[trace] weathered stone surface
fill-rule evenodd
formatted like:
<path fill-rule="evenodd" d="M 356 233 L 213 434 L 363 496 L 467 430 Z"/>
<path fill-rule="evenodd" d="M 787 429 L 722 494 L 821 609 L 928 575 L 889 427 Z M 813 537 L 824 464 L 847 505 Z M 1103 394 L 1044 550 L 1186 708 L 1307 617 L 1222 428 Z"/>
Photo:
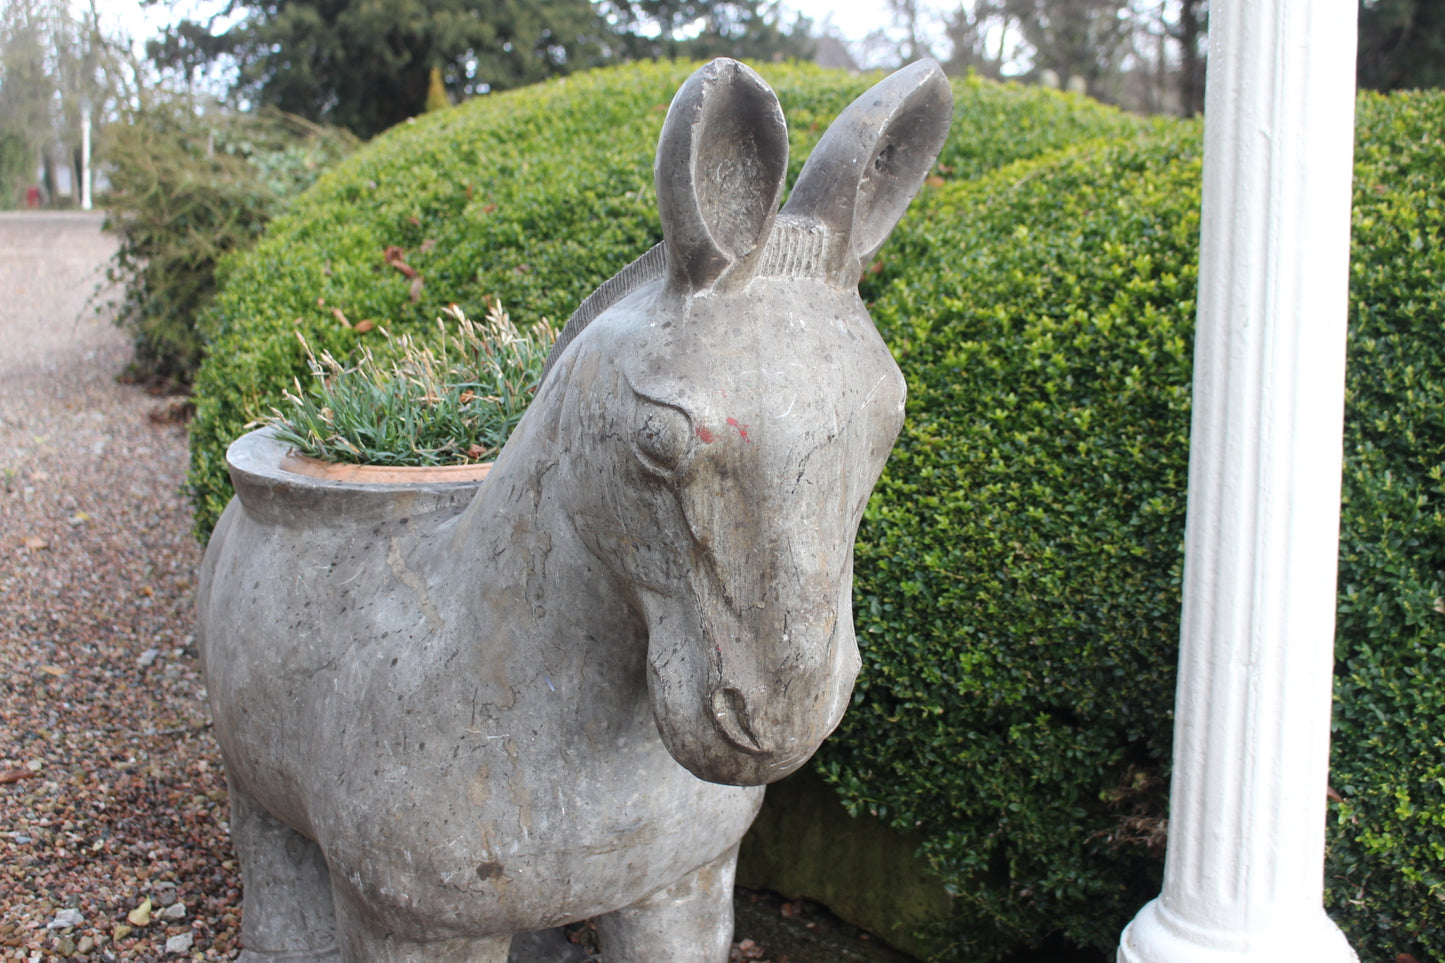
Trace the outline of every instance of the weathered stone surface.
<path fill-rule="evenodd" d="M 310 479 L 284 469 L 282 448 L 263 432 L 243 437 L 229 452 L 236 493 L 209 545 L 201 582 L 202 659 L 232 791 L 233 830 L 244 870 L 246 959 L 505 961 L 511 936 L 593 916 L 612 959 L 720 963 L 727 958 L 736 847 L 761 802 L 761 786 L 799 768 L 842 717 L 859 661 L 851 623 L 851 547 L 863 509 L 902 421 L 904 381 L 857 295 L 856 281 L 917 190 L 941 145 L 952 112 L 949 88 L 935 63 L 916 64 L 885 80 L 844 112 L 817 147 L 780 212 L 788 140 L 777 98 L 748 67 L 723 59 L 704 66 L 679 90 L 662 129 L 655 171 L 665 242 L 586 301 L 561 339 L 531 409 L 481 485 L 371 485 Z"/>

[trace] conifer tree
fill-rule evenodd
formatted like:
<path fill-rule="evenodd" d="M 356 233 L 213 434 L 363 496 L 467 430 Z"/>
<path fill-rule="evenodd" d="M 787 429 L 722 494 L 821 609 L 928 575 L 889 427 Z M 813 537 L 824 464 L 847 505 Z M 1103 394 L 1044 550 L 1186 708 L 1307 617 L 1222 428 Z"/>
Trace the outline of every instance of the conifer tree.
<path fill-rule="evenodd" d="M 515 87 L 596 64 L 601 57 L 603 24 L 588 0 L 348 0 L 234 0 L 210 23 L 189 20 L 179 23 L 147 48 L 158 65 L 194 73 L 219 60 L 233 60 L 239 71 L 231 94 L 241 100 L 274 107 L 310 120 L 343 126 L 366 138 L 426 109 L 432 69 L 437 68 L 449 93 L 464 96 Z M 212 23 L 233 24 L 213 31 Z"/>

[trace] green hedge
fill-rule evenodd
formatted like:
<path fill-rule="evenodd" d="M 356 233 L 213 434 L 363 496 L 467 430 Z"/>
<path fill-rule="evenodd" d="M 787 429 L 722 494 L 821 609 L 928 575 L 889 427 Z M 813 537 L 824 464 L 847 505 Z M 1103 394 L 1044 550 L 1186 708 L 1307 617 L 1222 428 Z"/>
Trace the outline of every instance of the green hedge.
<path fill-rule="evenodd" d="M 216 293 L 216 265 L 225 255 L 250 245 L 287 202 L 315 182 L 319 171 L 354 150 L 358 142 L 345 130 L 324 127 L 272 110 L 241 114 L 204 108 L 188 96 L 145 99 L 103 130 L 100 145 L 110 184 L 106 202 L 106 229 L 117 236 L 118 247 L 108 266 L 106 278 L 121 289 L 114 303 L 117 323 L 132 335 L 135 348 L 129 371 L 134 378 L 189 384 L 204 356 L 205 340 L 197 320 Z"/>
<path fill-rule="evenodd" d="M 1445 92 L 1362 95 L 1358 109 L 1345 448 L 1332 786 L 1343 799 L 1333 806 L 1327 879 L 1329 908 L 1354 940 L 1362 959 L 1392 960 L 1403 951 L 1426 963 L 1445 961 L 1445 193 Z"/>
<path fill-rule="evenodd" d="M 472 101 L 452 110 L 434 112 L 391 130 L 323 179 L 272 226 L 260 244 L 222 269 L 228 280 L 209 318 L 210 355 L 196 379 L 190 482 L 197 511 L 197 533 L 204 539 L 231 494 L 223 452 L 248 422 L 267 412 L 294 375 L 305 377 L 305 356 L 294 334 L 299 329 L 316 349 L 343 356 L 381 333 L 360 334 L 341 323 L 369 320 L 400 330 L 431 331 L 434 318 L 449 301 L 480 317 L 487 297 L 498 297 L 523 328 L 543 315 L 560 324 L 595 286 L 661 239 L 652 182 L 652 155 L 671 95 L 696 65 L 661 63 L 597 71 Z M 956 128 L 939 161 L 944 179 L 966 179 L 1018 158 L 1034 156 L 1089 135 L 1138 131 L 1140 122 L 1111 109 L 1058 93 L 965 80 L 956 81 Z M 838 111 L 877 79 L 808 67 L 774 65 L 762 71 L 780 97 L 791 130 L 790 177 L 795 177 L 812 146 Z M 414 304 L 410 279 L 385 263 L 384 250 L 397 245 L 425 281 Z"/>
<path fill-rule="evenodd" d="M 910 379 L 909 419 L 861 531 L 855 592 L 866 663 L 851 711 L 820 764 L 850 803 L 928 837 L 925 853 L 958 897 L 956 926 L 939 936 L 945 957 L 985 961 L 1058 927 L 1072 940 L 1108 950 L 1141 903 L 1159 890 L 1181 573 L 1199 199 L 1200 130 L 1181 124 L 1139 142 L 1078 147 L 930 195 L 892 248 L 905 267 L 877 294 L 874 314 Z M 1360 98 L 1354 211 L 1335 721 L 1326 904 L 1365 960 L 1445 960 L 1445 463 L 1445 94 Z"/>
<path fill-rule="evenodd" d="M 954 924 L 933 934 L 939 959 L 987 960 L 1060 931 L 1076 942 L 1112 948 L 1123 924 L 1159 888 L 1178 614 L 1198 226 L 1199 130 L 1190 124 L 1139 122 L 1076 98 L 973 80 L 955 82 L 960 109 L 939 172 L 899 228 L 863 290 L 911 385 L 907 425 L 866 517 L 857 557 L 856 609 L 865 665 L 851 711 L 817 763 L 850 805 L 926 837 L 925 854 L 956 896 Z M 254 250 L 233 262 L 212 319 L 213 353 L 198 378 L 192 473 L 202 536 L 230 494 L 221 472 L 223 447 L 304 368 L 294 330 L 339 355 L 364 339 L 331 312 L 418 328 L 451 299 L 471 311 L 493 294 L 524 324 L 540 313 L 560 321 L 595 284 L 657 239 L 650 156 L 666 102 L 689 68 L 654 64 L 579 76 L 434 114 L 382 137 L 305 195 Z M 1438 721 L 1445 694 L 1445 534 L 1442 530 L 1445 370 L 1441 259 L 1445 97 L 1420 95 L 1360 100 L 1333 789 L 1327 875 L 1329 906 L 1365 959 L 1445 959 L 1445 750 Z M 793 173 L 829 118 L 870 80 L 791 66 L 763 71 L 778 90 L 794 134 Z M 382 254 L 397 244 L 426 280 L 418 302 Z"/>
<path fill-rule="evenodd" d="M 909 378 L 906 425 L 860 532 L 855 583 L 857 623 L 865 661 L 850 713 L 820 757 L 823 770 L 852 805 L 929 836 L 925 852 L 958 898 L 950 958 L 984 960 L 1058 929 L 1076 943 L 1112 946 L 1129 914 L 1158 892 L 1176 639 L 1185 489 L 1200 170 L 1194 127 L 1179 127 L 1146 140 L 1089 144 L 931 195 L 892 249 L 902 268 L 878 295 L 873 314 Z"/>

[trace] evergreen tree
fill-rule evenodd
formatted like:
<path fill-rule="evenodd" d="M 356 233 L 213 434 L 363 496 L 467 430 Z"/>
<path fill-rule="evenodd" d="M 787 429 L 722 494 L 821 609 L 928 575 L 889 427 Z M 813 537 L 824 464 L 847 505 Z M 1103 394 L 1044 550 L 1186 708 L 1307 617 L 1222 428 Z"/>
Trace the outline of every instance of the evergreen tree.
<path fill-rule="evenodd" d="M 604 0 L 599 7 L 613 35 L 614 54 L 620 59 L 660 58 L 704 60 L 718 55 L 747 61 L 765 62 L 788 58 L 804 59 L 812 55 L 811 21 L 799 15 L 786 24 L 778 0 Z"/>
<path fill-rule="evenodd" d="M 451 106 L 440 68 L 432 67 L 429 73 L 428 89 L 425 106 L 426 112 L 445 109 Z"/>
<path fill-rule="evenodd" d="M 232 95 L 312 120 L 346 127 L 366 138 L 425 110 L 432 68 L 439 68 L 448 90 L 457 97 L 520 86 L 597 63 L 604 27 L 588 0 L 233 0 L 216 20 L 245 16 L 228 29 L 213 33 L 209 23 L 185 20 L 148 47 L 157 65 L 195 72 L 219 60 L 232 60 L 239 68 Z"/>
<path fill-rule="evenodd" d="M 1432 88 L 1445 86 L 1445 5 L 1438 0 L 1361 0 L 1359 15 L 1359 44 L 1357 60 L 1357 80 L 1360 86 L 1383 91 L 1410 88 Z"/>
<path fill-rule="evenodd" d="M 1035 70 L 1051 70 L 1065 83 L 1076 77 L 1082 77 L 1091 93 L 1095 91 L 1102 79 L 1116 71 L 1135 26 L 1129 15 L 1129 0 L 1008 0 L 1004 8 L 1014 19 L 1026 43 L 1033 50 Z"/>

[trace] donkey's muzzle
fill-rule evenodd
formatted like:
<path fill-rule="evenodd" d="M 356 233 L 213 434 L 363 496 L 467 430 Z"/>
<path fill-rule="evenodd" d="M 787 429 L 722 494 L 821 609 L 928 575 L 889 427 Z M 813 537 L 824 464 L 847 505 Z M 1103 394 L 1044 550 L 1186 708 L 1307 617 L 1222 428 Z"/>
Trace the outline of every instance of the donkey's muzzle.
<path fill-rule="evenodd" d="M 714 723 L 721 734 L 731 745 L 743 752 L 753 755 L 764 755 L 767 751 L 760 743 L 752 728 L 746 697 L 740 690 L 732 687 L 721 687 L 714 691 L 711 700 Z"/>

